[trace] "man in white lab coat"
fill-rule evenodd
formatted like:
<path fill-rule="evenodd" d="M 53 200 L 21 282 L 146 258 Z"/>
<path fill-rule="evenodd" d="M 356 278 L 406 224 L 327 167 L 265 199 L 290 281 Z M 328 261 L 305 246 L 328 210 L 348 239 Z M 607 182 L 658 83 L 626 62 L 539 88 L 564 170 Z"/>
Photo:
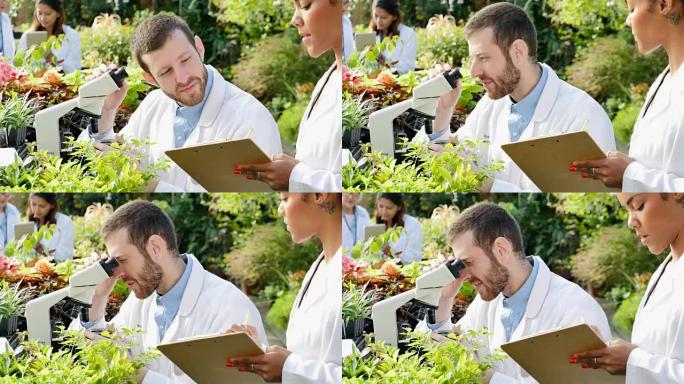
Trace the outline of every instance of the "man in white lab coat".
<path fill-rule="evenodd" d="M 480 149 L 481 161 L 488 164 L 498 160 L 503 161 L 504 168 L 483 186 L 483 190 L 492 192 L 535 191 L 540 190 L 502 150 L 501 145 L 541 136 L 581 130 L 586 122 L 588 132 L 604 152 L 615 150 L 615 141 L 611 122 L 602 107 L 586 93 L 561 80 L 550 67 L 537 61 L 536 52 L 537 44 L 535 27 L 523 9 L 513 4 L 503 2 L 485 7 L 470 18 L 465 28 L 472 63 L 471 75 L 480 79 L 486 90 L 486 94 L 467 118 L 464 126 L 460 127 L 452 141 L 479 140 L 485 143 Z M 451 134 L 449 128 L 453 107 L 460 97 L 461 89 L 460 84 L 455 90 L 443 96 L 440 101 L 434 125 L 435 131 L 428 137 L 435 143 L 448 141 Z M 433 144 L 433 149 L 438 150 L 442 148 Z"/>
<path fill-rule="evenodd" d="M 132 39 L 132 53 L 143 70 L 145 80 L 161 88 L 150 93 L 143 101 L 119 134 L 123 138 L 150 139 L 153 143 L 149 151 L 149 163 L 155 163 L 164 158 L 166 150 L 218 140 L 250 138 L 268 155 L 283 152 L 278 127 L 268 110 L 253 97 L 225 80 L 215 68 L 203 64 L 205 50 L 201 39 L 193 34 L 185 22 L 176 16 L 158 14 L 149 18 L 139 25 Z M 129 86 L 125 85 L 106 99 L 97 133 L 84 132 L 79 139 L 112 140 L 115 136 L 112 128 L 117 109 L 125 97 Z M 171 162 L 171 167 L 159 175 L 158 191 L 203 191 L 202 187 L 178 166 Z M 97 143 L 98 148 L 106 149 L 101 143 Z"/>
<path fill-rule="evenodd" d="M 131 353 L 136 354 L 147 351 L 161 343 L 166 343 L 183 338 L 224 332 L 226 323 L 250 324 L 255 328 L 262 344 L 267 342 L 261 318 L 254 304 L 232 284 L 206 271 L 193 255 L 179 253 L 176 243 L 175 229 L 169 217 L 159 208 L 150 202 L 139 200 L 128 203 L 117 209 L 104 226 L 102 232 L 109 256 L 116 258 L 119 264 L 113 276 L 99 285 L 94 293 L 88 321 L 77 319 L 70 325 L 72 329 L 84 328 L 90 330 L 105 328 L 105 308 L 108 296 L 119 278 L 126 282 L 132 293 L 123 304 L 119 312 L 108 324 L 115 328 L 129 328 L 140 327 L 144 334 L 136 336 L 133 342 L 137 346 Z M 138 381 L 144 383 L 194 382 L 168 359 L 163 356 L 153 361 L 151 365 L 138 373 Z"/>
<path fill-rule="evenodd" d="M 486 328 L 490 334 L 483 337 L 482 344 L 486 346 L 484 353 L 491 354 L 504 343 L 547 330 L 582 323 L 586 323 L 595 328 L 606 341 L 611 337 L 609 325 L 605 314 L 597 302 L 577 285 L 551 272 L 542 259 L 536 256 L 525 256 L 520 228 L 514 218 L 498 205 L 487 203 L 479 203 L 462 212 L 448 230 L 447 237 L 457 259 L 462 261 L 465 266 L 458 279 L 443 288 L 436 316 L 436 324 L 428 324 L 429 328 L 439 332 L 478 330 Z M 496 363 L 483 382 L 492 383 L 537 383 L 532 377 L 511 359 Z M 455 326 L 451 322 L 450 315 L 456 294 L 465 280 L 471 282 L 477 291 L 478 295 Z"/>

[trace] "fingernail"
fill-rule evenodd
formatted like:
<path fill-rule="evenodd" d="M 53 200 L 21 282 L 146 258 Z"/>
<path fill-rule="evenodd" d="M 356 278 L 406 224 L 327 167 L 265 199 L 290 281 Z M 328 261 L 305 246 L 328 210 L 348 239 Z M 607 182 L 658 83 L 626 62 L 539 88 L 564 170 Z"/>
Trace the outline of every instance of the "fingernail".
<path fill-rule="evenodd" d="M 241 372 L 244 372 L 245 370 L 245 368 L 241 367 L 240 367 L 237 369 Z"/>
<path fill-rule="evenodd" d="M 249 175 L 248 175 L 245 177 L 249 180 L 252 180 L 253 178 L 253 176 Z"/>
<path fill-rule="evenodd" d="M 581 367 L 584 368 L 588 368 L 588 364 L 584 363 L 582 363 Z"/>
<path fill-rule="evenodd" d="M 589 175 L 585 173 L 582 173 L 581 176 L 583 178 L 589 178 Z"/>
<path fill-rule="evenodd" d="M 567 169 L 571 172 L 575 172 L 577 169 L 575 166 L 571 166 Z"/>
<path fill-rule="evenodd" d="M 234 174 L 238 175 L 242 174 L 241 173 L 240 167 L 235 167 L 233 171 Z"/>
<path fill-rule="evenodd" d="M 231 368 L 233 367 L 233 364 L 231 362 L 227 362 L 226 365 L 226 367 Z"/>
<path fill-rule="evenodd" d="M 576 358 L 570 358 L 569 362 L 571 363 L 569 364 L 576 364 L 577 361 Z"/>

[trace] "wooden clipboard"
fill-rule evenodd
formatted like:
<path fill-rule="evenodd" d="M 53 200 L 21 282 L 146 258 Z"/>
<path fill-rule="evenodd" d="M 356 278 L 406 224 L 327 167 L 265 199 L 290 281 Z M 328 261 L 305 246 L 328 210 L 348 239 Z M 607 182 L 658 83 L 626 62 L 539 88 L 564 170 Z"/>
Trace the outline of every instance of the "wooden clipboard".
<path fill-rule="evenodd" d="M 502 145 L 502 148 L 516 164 L 535 184 L 542 192 L 615 192 L 620 190 L 606 187 L 600 180 L 588 179 L 583 179 L 579 173 L 569 171 L 568 168 L 571 162 L 577 160 L 585 160 L 606 158 L 605 154 L 585 130 L 535 138 Z"/>
<path fill-rule="evenodd" d="M 198 337 L 183 339 L 171 343 L 161 344 L 156 347 L 179 368 L 199 384 L 231 383 L 240 384 L 264 384 L 263 378 L 253 373 L 247 372 L 239 372 L 237 368 L 227 368 L 226 364 L 228 357 L 239 357 L 263 354 L 263 350 L 244 332 L 233 333 Z"/>
<path fill-rule="evenodd" d="M 166 155 L 177 164 L 191 177 L 209 192 L 268 192 L 272 191 L 268 184 L 257 180 L 247 180 L 245 176 L 232 174 L 234 169 L 237 165 L 267 163 L 272 160 L 249 138 L 234 140 L 225 140 L 182 147 L 165 151 Z"/>
<path fill-rule="evenodd" d="M 533 335 L 502 345 L 501 348 L 526 371 L 541 384 L 616 384 L 625 382 L 625 376 L 613 376 L 603 369 L 582 369 L 579 364 L 570 364 L 569 359 L 572 354 L 605 347 L 607 345 L 594 330 L 585 323 L 565 328 L 552 330 Z"/>

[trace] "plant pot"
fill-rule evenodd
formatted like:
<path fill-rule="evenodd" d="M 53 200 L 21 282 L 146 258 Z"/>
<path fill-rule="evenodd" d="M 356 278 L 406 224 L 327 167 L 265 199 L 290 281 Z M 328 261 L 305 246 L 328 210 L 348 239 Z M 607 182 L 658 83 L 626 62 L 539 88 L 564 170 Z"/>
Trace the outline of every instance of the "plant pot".
<path fill-rule="evenodd" d="M 5 128 L 0 128 L 0 148 L 3 148 L 8 147 L 8 141 L 7 132 Z"/>
<path fill-rule="evenodd" d="M 7 141 L 9 147 L 17 147 L 23 144 L 26 140 L 26 136 L 27 128 L 22 126 L 21 128 L 14 128 L 10 130 L 7 135 Z"/>
<path fill-rule="evenodd" d="M 347 321 L 343 330 L 343 338 L 350 339 L 354 339 L 362 335 L 364 330 L 365 319 L 356 319 Z"/>
<path fill-rule="evenodd" d="M 352 148 L 356 146 L 359 142 L 361 140 L 362 128 L 354 128 L 350 129 L 345 129 L 343 134 L 342 143 L 342 148 Z"/>
<path fill-rule="evenodd" d="M 7 337 L 12 335 L 16 333 L 18 326 L 18 316 L 14 316 L 6 319 L 5 317 L 0 318 L 0 337 Z"/>

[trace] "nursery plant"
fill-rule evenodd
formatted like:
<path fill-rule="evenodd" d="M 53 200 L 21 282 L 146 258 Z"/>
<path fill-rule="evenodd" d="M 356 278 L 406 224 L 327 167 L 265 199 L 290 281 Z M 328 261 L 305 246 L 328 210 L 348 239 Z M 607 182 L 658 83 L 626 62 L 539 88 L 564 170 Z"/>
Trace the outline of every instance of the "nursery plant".
<path fill-rule="evenodd" d="M 0 93 L 0 100 L 4 100 L 0 105 L 0 147 L 15 147 L 21 145 L 25 141 L 26 133 L 26 128 L 32 126 L 37 104 L 35 99 L 29 99 L 30 92 L 22 96 L 15 92 L 11 92 L 7 97 Z"/>
<path fill-rule="evenodd" d="M 343 284 L 342 301 L 342 317 L 344 322 L 343 335 L 344 338 L 351 338 L 359 336 L 363 330 L 364 320 L 371 316 L 371 307 L 375 301 L 376 290 L 372 289 L 366 289 L 366 286 L 356 286 L 352 281 L 348 281 Z"/>
<path fill-rule="evenodd" d="M 18 284 L 13 284 L 13 285 L 6 281 L 0 281 L 0 337 L 12 335 L 17 327 L 17 316 L 23 314 L 25 305 L 29 298 L 30 294 L 29 288 L 20 288 Z"/>

